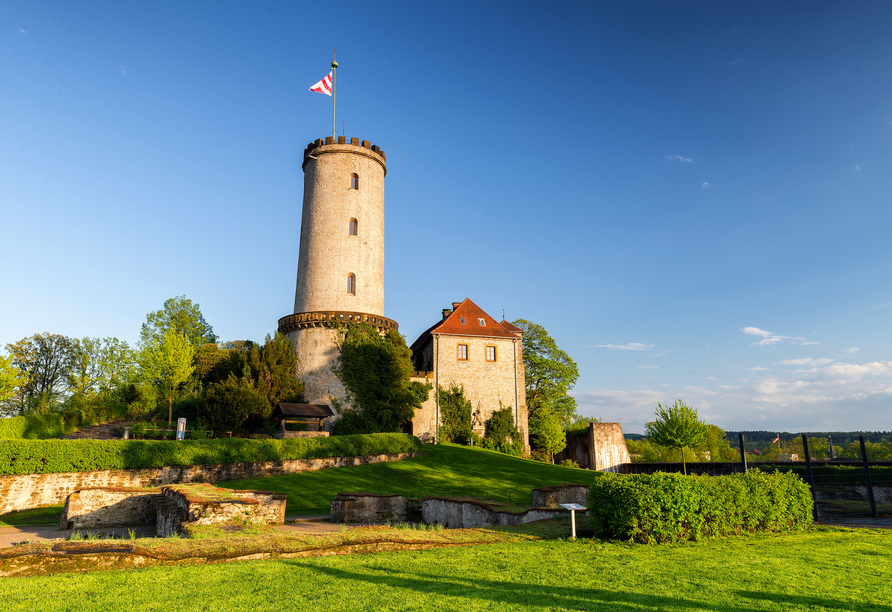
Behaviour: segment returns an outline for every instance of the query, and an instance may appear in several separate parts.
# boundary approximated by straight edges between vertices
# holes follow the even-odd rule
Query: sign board
[[[574,511],[579,510],[586,510],[586,507],[574,503],[570,503],[568,504],[559,504],[561,507],[565,509]]]
[[[185,434],[186,422],[186,418],[179,418],[177,424],[176,440],[184,440]]]

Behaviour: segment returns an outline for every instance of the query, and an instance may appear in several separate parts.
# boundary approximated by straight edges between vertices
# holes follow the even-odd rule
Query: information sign
[[[185,436],[186,422],[186,418],[179,418],[177,424],[176,440],[184,440]]]

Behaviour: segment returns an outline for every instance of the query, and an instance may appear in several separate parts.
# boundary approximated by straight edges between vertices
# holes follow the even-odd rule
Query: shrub
[[[785,532],[799,530],[812,522],[812,500],[809,488],[801,479],[791,474],[769,474],[755,470],[748,473],[714,477],[659,473],[648,475],[625,475],[606,473],[597,479],[590,489],[589,504],[595,536],[650,544],[695,540],[702,538],[761,532]]]
[[[224,384],[212,384],[205,392],[198,409],[198,415],[209,428],[215,431],[238,431],[249,417],[253,415],[268,415],[270,408],[266,398],[254,389],[241,385],[234,377],[230,377]]]
[[[472,406],[465,396],[463,386],[452,383],[447,387],[440,386],[437,392],[437,396],[440,408],[441,424],[439,435],[443,441],[466,445],[470,444],[473,438],[472,419]]]
[[[152,468],[181,465],[251,462],[416,452],[421,450],[421,443],[417,438],[401,434],[365,435],[274,440],[256,440],[232,438],[212,440],[179,441],[65,440],[8,440],[0,445],[0,475],[105,470],[109,469]]]
[[[66,424],[62,414],[54,413],[50,414],[22,416],[0,419],[0,439],[43,439],[64,436],[67,432]]]
[[[518,456],[522,454],[523,450],[522,438],[514,424],[514,414],[511,406],[494,412],[486,424],[485,434],[482,447],[512,455]]]

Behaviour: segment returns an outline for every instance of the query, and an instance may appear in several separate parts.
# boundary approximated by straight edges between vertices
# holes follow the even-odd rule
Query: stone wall
[[[422,502],[422,521],[427,524],[440,524],[447,528],[465,528],[484,527],[502,525],[517,525],[558,516],[569,515],[569,510],[555,509],[533,508],[520,513],[496,512],[479,502],[468,500],[444,498],[425,498]]]
[[[574,460],[582,468],[600,471],[623,472],[623,464],[630,464],[631,460],[622,431],[620,423],[592,423],[585,432],[576,434],[566,434],[567,446],[563,451],[555,456],[555,461],[559,462],[569,459]]]
[[[166,484],[196,482],[218,482],[241,479],[275,476],[336,467],[343,467],[399,460],[417,456],[422,453],[400,453],[353,457],[338,457],[281,461],[181,466],[172,466],[161,468],[39,474],[0,476],[0,514],[26,509],[59,504],[63,504],[68,495],[79,490],[100,487],[134,487],[138,488],[159,487]]]
[[[267,491],[238,491],[219,489],[211,486],[192,485],[163,487],[163,498],[157,505],[156,531],[157,537],[165,537],[184,532],[185,527],[223,524],[232,521],[249,524],[284,524],[286,496]]]
[[[464,387],[466,397],[472,404],[472,424],[476,432],[482,435],[486,423],[494,412],[503,407],[511,407],[515,414],[525,448],[529,449],[528,414],[525,399],[525,382],[521,340],[512,338],[446,335],[438,334],[433,339],[433,364],[435,373],[428,377],[427,373],[411,378],[420,382],[428,382],[445,388],[454,383]],[[412,423],[412,433],[424,441],[432,441],[437,430],[435,392],[432,391],[428,399],[416,413]],[[468,360],[457,360],[457,344],[468,344]],[[494,346],[496,350],[496,362],[486,362],[486,346]]]
[[[161,488],[88,488],[73,492],[66,497],[63,511],[60,518],[60,529],[87,529],[126,526],[137,526],[154,524],[156,520],[156,510],[155,503],[162,493]]]
[[[346,390],[342,382],[331,368],[339,363],[340,355],[338,347],[339,333],[331,328],[320,326],[293,330],[286,333],[294,348],[297,359],[296,375],[304,384],[304,398],[307,403],[331,405],[335,403],[347,406]],[[339,415],[324,420],[326,429],[330,431],[332,423]]]
[[[535,508],[548,508],[555,507],[561,504],[575,503],[584,506],[588,506],[588,497],[590,486],[579,484],[563,484],[533,489],[531,495],[531,505]]]
[[[407,500],[401,495],[383,495],[367,493],[340,493],[330,502],[330,523],[381,523],[386,521],[397,522],[405,522],[407,518]]]

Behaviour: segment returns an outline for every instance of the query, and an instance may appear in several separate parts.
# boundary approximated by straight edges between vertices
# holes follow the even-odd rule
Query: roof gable
[[[429,331],[433,334],[443,334],[490,337],[516,338],[515,334],[508,330],[467,297],[437,326]]]

